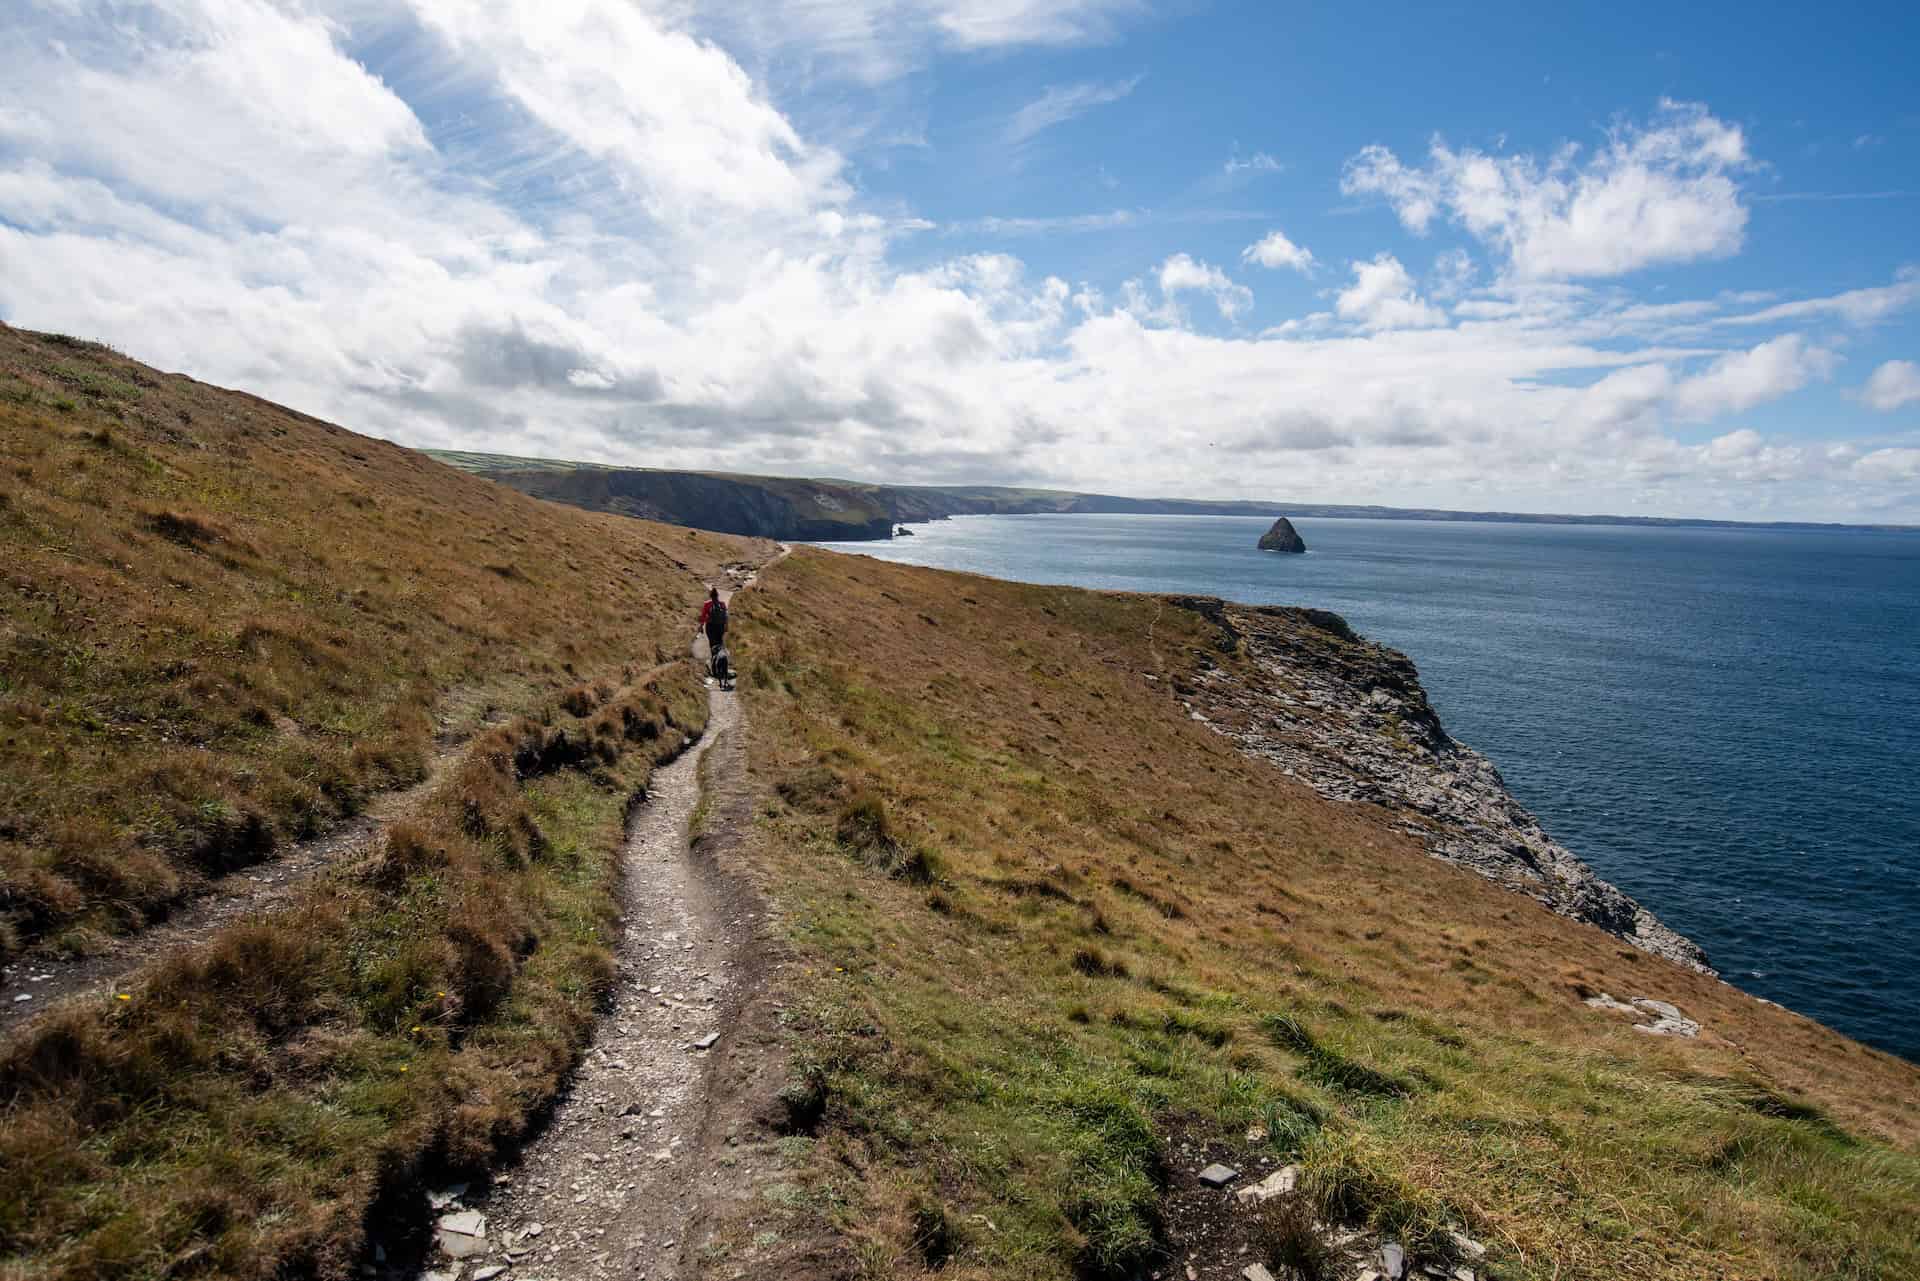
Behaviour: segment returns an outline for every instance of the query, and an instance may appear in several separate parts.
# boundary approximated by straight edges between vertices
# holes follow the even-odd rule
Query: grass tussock
[[[614,907],[610,888],[628,800],[702,722],[702,688],[685,667],[642,687],[609,694],[614,727],[643,716],[654,724],[649,736],[603,735],[559,710],[550,725],[528,720],[489,731],[408,822],[394,824],[366,860],[309,886],[291,910],[242,922],[146,971],[114,1001],[76,1006],[36,1024],[0,1057],[0,1273],[51,1277],[339,1275],[358,1251],[366,1210],[383,1184],[432,1157],[461,1167],[484,1164],[555,1091],[584,1038],[614,969],[605,942]],[[587,755],[550,750],[558,736],[594,745]]]
[[[1300,1214],[1395,1235],[1424,1260],[1447,1260],[1457,1229],[1493,1246],[1478,1275],[1568,1281],[1920,1276],[1912,1223],[1920,1212],[1920,1072],[1711,980],[1667,966],[1424,855],[1380,813],[1326,803],[1189,719],[1172,691],[1249,661],[1204,615],[1141,597],[999,583],[801,550],[770,572],[735,622],[755,759],[773,787],[757,849],[808,977],[789,1007],[805,1146],[797,1155],[794,1236],[824,1230],[844,1241],[850,1273],[865,1260],[918,1260],[913,1198],[931,1183],[950,1222],[994,1226],[960,1234],[942,1270],[976,1278],[1126,1277],[1179,1268],[1162,1208],[1173,1135],[1257,1148],[1303,1164]],[[1693,1043],[1650,1038],[1579,1003],[1577,986],[1672,999],[1708,1029]],[[935,892],[871,874],[864,852],[894,843],[938,848],[943,869]],[[1276,1276],[1324,1268],[1302,1223],[1286,1222],[1268,1244]],[[1332,662],[1349,639],[1330,622],[1305,621]],[[970,605],[927,629],[916,615],[964,596]]]
[[[584,718],[618,683],[585,678],[685,655],[690,588],[742,553],[740,541],[553,507],[391,446],[245,396],[148,369],[104,347],[0,327],[0,674],[0,960],[32,947],[80,951],[148,923],[210,880],[357,815],[375,793],[421,780],[435,751],[495,716],[529,710],[559,696],[566,715]]]
[[[1265,1201],[1251,1212],[1254,1221],[1250,1234],[1256,1255],[1278,1281],[1344,1281],[1344,1256],[1332,1245],[1324,1225],[1317,1220],[1311,1203],[1304,1197],[1284,1196]]]

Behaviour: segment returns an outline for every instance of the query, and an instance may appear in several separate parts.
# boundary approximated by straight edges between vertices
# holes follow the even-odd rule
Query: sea
[[[1263,518],[1140,515],[967,516],[914,526],[912,538],[822,545],[894,561],[1088,588],[1215,595],[1243,602],[1333,609],[1366,635],[1410,655],[1448,732],[1487,755],[1551,835],[1706,951],[1727,980],[1877,1047],[1920,1062],[1920,533],[1303,518],[1293,521],[1311,550],[1303,556],[1258,552]]]

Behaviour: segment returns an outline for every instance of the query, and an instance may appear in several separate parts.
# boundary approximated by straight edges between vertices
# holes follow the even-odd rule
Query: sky
[[[1002,483],[1132,494],[1567,512],[1920,523],[1920,10],[1909,4],[1310,6],[1199,0],[158,0],[10,0],[0,21],[0,320],[103,340],[149,363],[236,387],[404,444],[609,462],[919,483]]]

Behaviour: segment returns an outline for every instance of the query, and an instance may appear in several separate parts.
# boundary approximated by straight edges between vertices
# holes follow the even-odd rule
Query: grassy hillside
[[[1002,583],[802,550],[771,573],[737,619],[756,751],[773,787],[759,846],[770,891],[785,905],[805,990],[788,1008],[800,1038],[787,1097],[799,1133],[766,1200],[787,1208],[778,1235],[741,1225],[715,1249],[777,1273],[823,1235],[843,1241],[834,1266],[855,1274],[996,1277],[1177,1275],[1194,1237],[1192,1174],[1205,1159],[1301,1161],[1312,1207],[1332,1223],[1394,1235],[1431,1261],[1453,1252],[1446,1231],[1459,1226],[1492,1247],[1479,1275],[1506,1278],[1901,1278],[1920,1275],[1920,1070],[1428,858],[1378,809],[1327,803],[1188,717],[1174,691],[1208,663],[1232,673],[1249,661],[1199,615],[1156,599]],[[1600,991],[1674,1001],[1707,1030],[1692,1042],[1650,1036],[1581,999]]]
[[[1209,665],[1231,679],[1250,658],[1202,615],[1160,599],[1007,584],[801,549],[734,610],[760,810],[747,869],[771,898],[795,964],[775,970],[787,1073],[777,1145],[719,1149],[727,1216],[696,1256],[711,1273],[780,1276],[1175,1277],[1204,1243],[1211,1281],[1271,1246],[1322,1236],[1310,1220],[1395,1236],[1436,1264],[1460,1227],[1491,1247],[1476,1272],[1497,1278],[1905,1278],[1920,1274],[1920,1071],[1427,858],[1383,810],[1330,804],[1189,717],[1178,695]],[[91,344],[0,328],[0,908],[14,956],[108,950],[229,870],[325,829],[441,761],[417,808],[274,915],[243,920],[93,996],[43,1015],[0,1044],[0,1278],[343,1276],[351,1272],[376,1198],[444,1162],[484,1166],[550,1100],[588,1034],[608,980],[614,858],[627,802],[704,721],[704,696],[683,655],[700,582],[765,545],[550,505],[253,398],[161,374]],[[1303,1165],[1306,1218],[1210,1217],[1191,1173],[1211,1159]],[[1597,992],[1671,1000],[1706,1027],[1697,1041],[1653,1038],[1582,999]]]
[[[111,933],[136,927],[211,876],[269,855],[277,844],[317,833],[360,808],[370,791],[419,778],[436,741],[464,734],[489,714],[531,707],[563,687],[685,652],[696,583],[743,549],[730,540],[553,508],[403,450],[238,394],[152,371],[97,347],[0,328],[0,651],[0,958],[21,947],[99,948]]]
[[[0,907],[7,951],[103,951],[223,873],[342,821],[379,789],[420,778],[431,753],[447,758],[435,785],[374,849],[310,883],[285,912],[244,920],[114,985],[11,1031],[0,1059],[0,1277],[341,1275],[352,1265],[371,1201],[430,1157],[482,1161],[550,1098],[587,1032],[610,972],[605,941],[615,854],[628,801],[705,720],[704,691],[683,657],[703,579],[756,549],[741,541],[542,504],[397,448],[256,400],[148,369],[93,344],[0,328]]]

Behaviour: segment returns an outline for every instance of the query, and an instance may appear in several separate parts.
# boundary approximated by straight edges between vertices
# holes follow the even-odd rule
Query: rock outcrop
[[[1277,519],[1266,533],[1259,539],[1258,546],[1260,550],[1290,553],[1304,553],[1307,549],[1304,541],[1286,516]]]
[[[1246,607],[1203,598],[1174,598],[1171,603],[1196,611],[1220,629],[1220,649],[1246,658],[1227,667],[1206,656],[1196,682],[1178,690],[1190,713],[1233,741],[1247,754],[1270,761],[1331,800],[1375,803],[1397,814],[1399,827],[1418,837],[1432,855],[1465,867],[1539,901],[1559,914],[1590,923],[1651,953],[1711,975],[1704,952],[1608,882],[1551,837],[1506,788],[1498,771],[1485,757],[1449,737],[1429,704],[1412,662],[1398,652],[1356,636],[1342,619],[1325,611]]]

